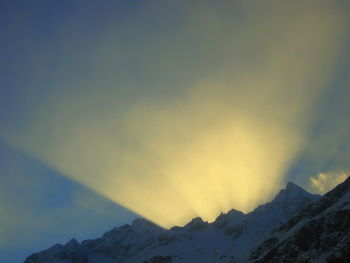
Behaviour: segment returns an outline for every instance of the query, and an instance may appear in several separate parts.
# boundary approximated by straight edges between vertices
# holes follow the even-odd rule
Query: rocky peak
[[[349,178],[342,183],[322,197],[321,197],[285,222],[274,230],[251,254],[250,259],[256,263],[281,262],[349,262],[350,254],[350,208],[350,180]]]
[[[285,188],[281,190],[273,200],[272,203],[286,203],[302,201],[307,200],[315,200],[320,197],[319,196],[319,195],[312,194],[306,191],[302,188],[292,182],[288,182]]]
[[[285,188],[281,190],[271,202],[261,205],[252,212],[248,214],[249,220],[253,222],[259,227],[255,230],[260,232],[260,229],[266,229],[274,227],[279,224],[286,220],[305,207],[315,201],[319,199],[320,196],[309,193],[294,183],[288,182],[285,187]]]
[[[222,228],[226,226],[231,223],[237,223],[241,221],[245,216],[245,215],[243,212],[233,209],[231,210],[225,214],[226,213],[221,213],[216,219],[213,224],[214,226],[218,228]]]
[[[205,227],[208,223],[203,221],[202,218],[198,217],[197,217],[195,218],[194,218],[188,223],[184,226],[184,229],[191,231],[196,231],[201,229]]]
[[[160,230],[161,228],[152,222],[146,219],[142,218],[137,218],[132,222],[131,227],[132,229],[137,231],[140,230]]]
[[[78,248],[80,245],[78,241],[74,238],[72,239],[64,245],[64,247],[69,248]]]
[[[294,190],[292,189],[299,190],[303,190],[303,189],[294,183],[290,181],[288,181],[285,188],[287,190]]]

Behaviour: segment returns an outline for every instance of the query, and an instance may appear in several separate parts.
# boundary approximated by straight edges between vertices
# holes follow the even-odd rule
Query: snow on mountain
[[[292,262],[325,263],[346,263],[350,262],[350,176],[348,179],[318,200],[305,208],[273,231],[263,243],[256,248],[251,255],[251,260],[255,263],[272,262]]]
[[[272,229],[278,226],[306,206],[320,197],[309,193],[292,183],[288,183],[285,189],[281,190],[271,202],[260,206],[250,213],[246,214],[236,210],[232,210],[225,214],[220,214],[213,223],[204,222],[201,218],[195,218],[183,227],[174,227],[168,230],[163,229],[144,219],[136,219],[132,224],[116,228],[104,234],[101,238],[84,241],[80,244],[74,239],[63,245],[56,245],[44,251],[32,255],[26,259],[24,263],[157,263],[191,263],[195,262],[208,263],[220,262],[224,263],[247,262],[252,249],[260,243]]]
[[[112,263],[119,262],[123,259],[143,249],[150,244],[152,244],[165,230],[150,222],[144,219],[137,219],[130,225],[125,225],[121,227],[118,227],[106,233],[100,238],[92,240],[86,240],[79,244],[75,239],[62,246],[63,245],[58,244],[42,252],[34,254],[25,260],[26,263],[42,262],[63,263],[78,263],[99,262]]]

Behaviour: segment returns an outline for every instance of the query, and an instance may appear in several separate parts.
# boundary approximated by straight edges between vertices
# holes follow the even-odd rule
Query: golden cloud
[[[315,176],[310,178],[310,183],[311,187],[314,191],[318,193],[323,194],[331,190],[336,186],[346,180],[349,175],[348,173],[344,172],[336,172],[332,171],[334,172],[322,172]]]

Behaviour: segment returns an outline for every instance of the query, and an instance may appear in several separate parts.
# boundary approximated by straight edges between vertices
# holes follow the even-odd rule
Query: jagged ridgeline
[[[350,256],[350,177],[344,182],[323,196],[311,194],[293,183],[289,183],[277,195],[272,201],[258,207],[253,211],[247,214],[235,210],[219,215],[213,223],[204,222],[201,218],[195,218],[183,227],[174,227],[168,230],[162,228],[144,219],[136,219],[132,224],[118,227],[106,233],[102,237],[92,240],[86,240],[80,243],[73,239],[64,245],[58,244],[48,249],[30,256],[26,259],[24,263],[181,263],[191,263],[195,262],[208,263],[218,262],[222,263],[265,262],[285,262],[344,263],[349,262]]]

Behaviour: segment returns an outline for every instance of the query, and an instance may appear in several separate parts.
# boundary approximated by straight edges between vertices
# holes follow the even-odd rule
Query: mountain
[[[167,231],[144,219],[137,219],[130,225],[125,225],[114,229],[106,233],[100,238],[92,240],[85,240],[80,244],[74,239],[73,239],[64,245],[58,244],[44,251],[29,256],[24,262],[27,263],[47,262],[54,263],[86,263],[97,262],[101,263],[118,262],[142,250],[149,245],[157,241],[160,236]]]
[[[220,262],[224,263],[247,262],[251,253],[267,236],[273,229],[282,227],[285,221],[300,211],[306,206],[320,199],[320,195],[312,195],[293,183],[289,183],[277,195],[272,201],[258,207],[248,215],[236,210],[232,210],[225,214],[219,215],[213,223],[204,222],[201,218],[195,218],[183,227],[174,227],[168,230],[163,229],[144,219],[137,219],[131,224],[116,228],[106,233],[102,237],[92,240],[87,240],[80,243],[73,239],[63,246],[59,244],[41,252],[29,256],[23,263],[130,263],[191,263],[195,262],[208,263]],[[258,252],[253,252],[252,259],[260,259]],[[260,249],[261,253],[265,250]]]
[[[339,263],[346,263],[350,262],[350,176],[347,180],[326,194],[317,201],[311,204],[280,226],[275,229],[271,234],[251,255],[250,260],[256,263],[262,263],[267,262],[271,263],[278,262],[296,262]]]

